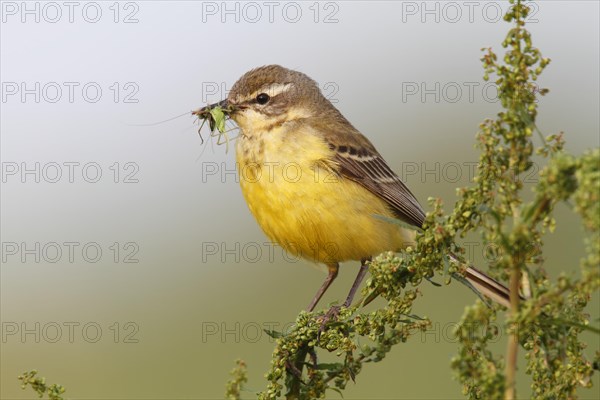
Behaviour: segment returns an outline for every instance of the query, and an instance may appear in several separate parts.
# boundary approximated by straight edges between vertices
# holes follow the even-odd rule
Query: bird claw
[[[330,308],[327,313],[323,316],[321,321],[321,325],[318,332],[317,339],[319,339],[321,335],[326,329],[326,325],[332,320],[336,320],[339,314],[341,307],[342,306],[336,305]]]

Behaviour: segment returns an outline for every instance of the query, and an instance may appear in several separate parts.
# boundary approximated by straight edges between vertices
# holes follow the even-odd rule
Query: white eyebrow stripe
[[[252,93],[247,99],[254,99],[258,94],[265,93],[272,97],[286,92],[290,90],[294,85],[293,83],[279,84],[281,83],[276,83],[262,88]]]

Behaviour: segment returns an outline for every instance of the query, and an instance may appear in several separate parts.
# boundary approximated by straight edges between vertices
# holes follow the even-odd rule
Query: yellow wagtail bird
[[[367,261],[373,256],[385,251],[398,251],[415,242],[415,231],[392,222],[394,218],[420,228],[424,220],[423,209],[408,188],[392,170],[370,141],[356,129],[320,91],[316,82],[303,73],[275,65],[269,65],[253,69],[242,76],[233,86],[227,99],[194,112],[198,115],[217,106],[227,109],[228,116],[236,122],[241,131],[236,144],[236,155],[242,192],[250,210],[267,236],[283,247],[287,252],[326,265],[329,274],[307,307],[311,312],[337,275],[340,261],[361,260],[360,270],[343,305],[349,306],[367,270]],[[508,306],[509,289],[476,269],[468,267],[464,276],[477,290],[501,304]]]

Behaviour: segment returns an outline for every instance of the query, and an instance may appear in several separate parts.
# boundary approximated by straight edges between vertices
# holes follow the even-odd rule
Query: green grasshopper
[[[230,106],[223,108],[218,102],[216,105],[208,106],[202,108],[191,113],[199,118],[197,119],[202,120],[198,132],[203,144],[204,140],[202,136],[201,131],[206,121],[208,121],[211,134],[210,137],[217,137],[217,144],[219,145],[226,144],[226,153],[229,148],[229,136],[226,134],[231,130],[226,130],[226,121],[230,116],[234,109]],[[221,141],[223,137],[225,141]]]

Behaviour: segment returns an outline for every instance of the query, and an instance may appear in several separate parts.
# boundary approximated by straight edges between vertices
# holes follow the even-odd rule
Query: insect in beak
[[[225,130],[225,120],[230,117],[230,115],[233,111],[233,107],[230,106],[227,100],[223,100],[221,101],[204,107],[194,111],[191,114],[196,116],[201,120],[203,120],[202,126],[204,122],[208,120],[211,133],[216,129],[222,134]]]
[[[221,144],[220,137],[225,136],[225,142],[228,145],[229,140],[227,135],[225,122],[235,110],[234,106],[228,103],[228,100],[222,100],[222,101],[209,105],[194,111],[191,113],[196,116],[202,121],[198,130],[198,133],[203,143],[204,141],[201,134],[201,130],[205,123],[208,121],[211,134],[211,138],[218,135],[219,139],[217,144]],[[219,132],[215,134],[215,130]]]

